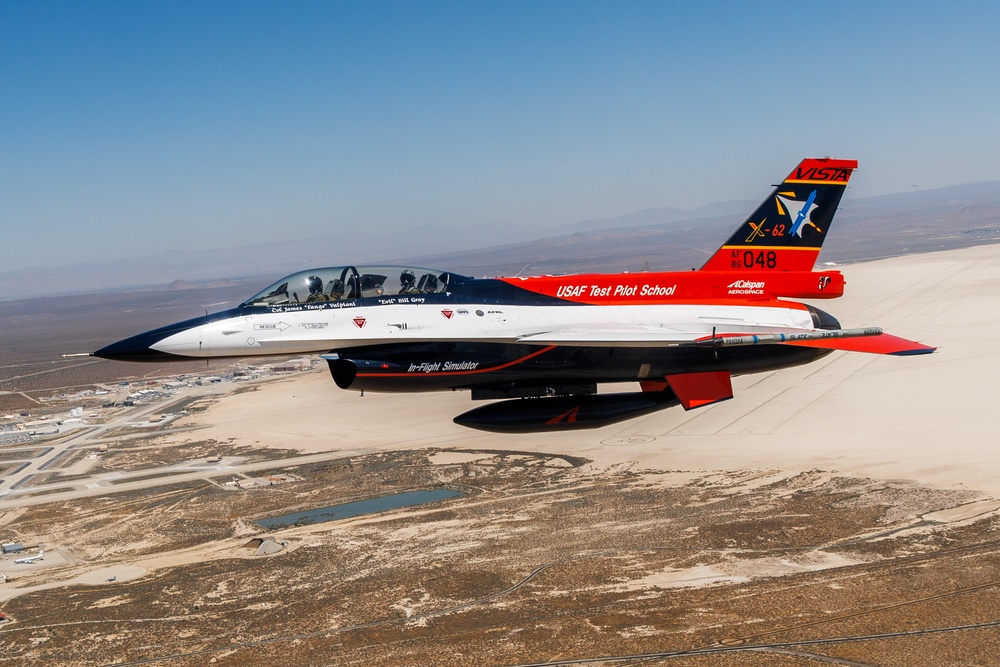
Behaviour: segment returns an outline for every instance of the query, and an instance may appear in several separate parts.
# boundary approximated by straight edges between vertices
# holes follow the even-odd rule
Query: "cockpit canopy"
[[[348,266],[319,268],[303,271],[284,277],[244,302],[243,306],[264,306],[303,303],[312,303],[385,296],[427,294],[448,292],[454,284],[467,278],[461,275],[424,268],[400,266]]]

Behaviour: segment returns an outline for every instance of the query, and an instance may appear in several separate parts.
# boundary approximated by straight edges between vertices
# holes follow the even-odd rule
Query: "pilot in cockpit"
[[[418,292],[423,293],[433,293],[437,291],[438,287],[438,277],[432,273],[422,275],[417,285]]]
[[[323,281],[317,276],[309,276],[306,281],[309,292],[306,302],[325,302],[330,300],[328,296],[323,292]]]
[[[329,297],[331,301],[338,301],[344,298],[345,290],[345,286],[343,280],[339,279],[330,280],[330,292]]]
[[[416,280],[414,272],[410,270],[404,270],[400,275],[400,283],[401,287],[398,294],[408,294],[417,293],[416,284]]]

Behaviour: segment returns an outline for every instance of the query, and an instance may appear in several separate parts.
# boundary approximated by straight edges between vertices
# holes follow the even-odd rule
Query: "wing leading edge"
[[[932,353],[936,348],[886,333],[877,327],[812,331],[788,330],[761,331],[753,333],[716,333],[708,336],[703,332],[685,332],[657,329],[649,327],[616,327],[600,329],[571,329],[547,332],[520,337],[517,342],[529,344],[624,347],[665,347],[678,346],[727,347],[781,344],[828,349],[902,356]]]

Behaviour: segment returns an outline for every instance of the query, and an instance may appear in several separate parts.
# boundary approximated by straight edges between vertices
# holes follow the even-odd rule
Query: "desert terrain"
[[[1000,299],[1000,244],[846,266],[847,296],[818,304],[848,327],[872,325],[940,348],[931,356],[901,358],[835,353],[809,366],[735,379],[733,400],[691,412],[672,410],[592,431],[510,436],[469,431],[450,422],[469,406],[468,394],[364,395],[338,390],[323,369],[251,382],[232,390],[196,389],[155,409],[177,415],[166,425],[149,424],[141,408],[121,409],[101,428],[0,447],[5,480],[34,464],[38,478],[5,487],[0,499],[0,542],[45,543],[45,560],[15,566],[13,554],[0,559],[7,582],[0,585],[0,664],[80,664],[240,665],[265,659],[313,665],[566,665],[571,664],[814,665],[996,664],[1000,641],[1000,469],[994,452],[999,423],[991,392],[1000,362],[994,343]],[[254,521],[277,515],[423,489],[450,489],[462,495],[449,500],[324,522],[263,529]],[[256,556],[265,537],[281,548]],[[109,450],[89,460],[100,442]]]

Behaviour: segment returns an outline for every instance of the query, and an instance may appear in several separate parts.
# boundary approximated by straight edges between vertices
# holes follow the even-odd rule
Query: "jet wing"
[[[617,327],[558,330],[520,337],[517,342],[534,344],[614,347],[665,347],[676,346],[727,347],[781,344],[880,354],[905,355],[932,353],[936,348],[885,333],[878,327],[829,330],[764,330],[751,333],[723,333],[687,332],[649,327]]]

